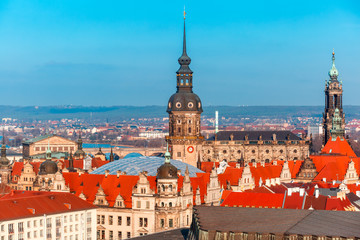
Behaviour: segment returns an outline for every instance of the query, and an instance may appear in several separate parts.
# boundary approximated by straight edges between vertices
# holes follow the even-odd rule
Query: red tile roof
[[[70,193],[50,192],[21,191],[12,191],[12,192],[0,198],[0,221],[23,218],[47,215],[63,213],[64,212],[78,211],[83,210],[96,208],[95,206],[86,202]]]
[[[81,174],[69,172],[64,172],[63,174],[66,183],[69,187],[71,192],[78,196],[82,193],[86,196],[86,200],[90,203],[94,202],[97,193],[100,186],[102,187],[106,195],[106,199],[109,203],[109,207],[113,207],[115,203],[116,197],[120,194],[124,201],[126,208],[132,208],[132,192],[139,179],[139,175],[108,175],[108,176],[96,174]],[[195,196],[197,188],[200,188],[201,201],[204,203],[208,183],[210,178],[208,173],[197,173],[197,177],[191,177],[190,180],[194,195],[194,204],[195,202]],[[156,176],[147,176],[151,189],[157,194],[156,180]],[[183,176],[179,176],[178,181],[178,190],[180,193],[183,183]]]
[[[335,141],[330,138],[322,150],[322,153],[333,154],[337,154],[347,156],[356,157],[356,155],[349,144],[346,139],[340,139],[340,137],[337,137]]]
[[[283,201],[284,197],[284,194],[263,193],[245,192],[231,192],[224,200],[221,205],[222,206],[227,206],[231,207],[235,206],[240,207],[253,207],[260,208],[258,207],[266,208],[264,207],[271,208],[281,208],[282,206]]]
[[[24,166],[24,162],[15,162],[12,169],[12,176],[20,176],[22,172]],[[38,173],[41,162],[31,162],[29,163],[33,166],[34,172],[37,174]]]

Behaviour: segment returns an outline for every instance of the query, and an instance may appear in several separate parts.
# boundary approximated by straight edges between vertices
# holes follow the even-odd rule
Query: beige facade
[[[278,144],[278,142],[273,141],[269,144],[266,144],[262,141],[257,141],[251,144],[245,141],[230,141],[206,141],[202,147],[202,161],[217,161],[215,162],[226,160],[227,162],[238,161],[241,159],[243,159],[245,163],[254,162],[265,162],[267,163],[273,160],[303,160],[304,158],[309,156],[309,144],[303,140],[295,141],[289,141],[284,144]]]
[[[68,139],[59,136],[53,135],[44,135],[46,136],[41,136],[24,142],[23,145],[23,158],[27,158],[34,155],[41,154],[45,153],[47,150],[49,145],[51,151],[54,152],[75,152],[77,149],[77,143]]]
[[[199,158],[200,160],[200,155],[202,148],[202,144],[204,140],[200,133],[200,113],[188,112],[174,112],[169,115],[169,135],[166,139],[170,146],[169,150],[172,156],[172,159],[180,160],[184,162],[193,166],[195,166]]]

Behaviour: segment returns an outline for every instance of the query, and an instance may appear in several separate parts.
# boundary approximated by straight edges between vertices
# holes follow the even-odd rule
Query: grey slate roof
[[[249,142],[250,141],[255,141],[259,140],[260,136],[262,136],[262,140],[265,141],[272,141],[273,139],[273,134],[276,134],[276,137],[277,141],[283,141],[287,140],[287,136],[289,135],[290,139],[288,140],[301,140],[301,138],[294,134],[290,131],[219,131],[217,134],[217,140],[220,141],[228,141],[232,138],[230,138],[231,134],[233,134],[233,140],[236,141],[241,141],[245,140],[245,136],[248,135]],[[215,136],[211,136],[208,140],[215,140]]]
[[[29,144],[43,140],[51,137],[55,135],[53,134],[48,134],[40,136],[30,139],[29,139],[23,142],[26,144]]]
[[[312,235],[321,236],[360,237],[360,212],[334,211],[314,210],[278,209],[252,208],[226,207],[215,207],[199,206],[194,208],[200,225],[200,228],[207,231],[235,232],[286,234]]]
[[[187,228],[179,228],[181,229],[176,229],[168,231],[166,231],[158,233],[151,234],[144,236],[132,238],[130,239],[147,240],[185,240],[187,236],[189,229]]]

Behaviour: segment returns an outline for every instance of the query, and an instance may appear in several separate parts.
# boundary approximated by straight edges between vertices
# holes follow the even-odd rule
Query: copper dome
[[[49,160],[47,160],[42,163],[41,162],[39,173],[39,175],[54,174],[58,171],[58,168],[56,162]]]

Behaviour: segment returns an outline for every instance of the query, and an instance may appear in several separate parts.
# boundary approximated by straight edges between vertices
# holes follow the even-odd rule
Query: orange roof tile
[[[346,156],[357,157],[353,150],[349,144],[346,139],[342,139],[339,137],[337,137],[335,141],[330,138],[322,150],[322,153],[331,154],[337,154]]]

